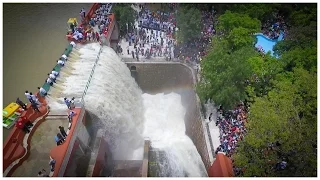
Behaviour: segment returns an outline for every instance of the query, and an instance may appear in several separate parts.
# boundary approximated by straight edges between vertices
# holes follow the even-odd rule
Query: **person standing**
[[[60,126],[59,127],[60,132],[64,137],[65,139],[67,137],[67,133],[65,132],[64,127]]]
[[[26,103],[24,103],[18,98],[17,97],[16,102],[17,104],[25,110],[27,110],[27,106],[24,104]]]
[[[63,142],[65,141],[65,138],[59,133],[57,133],[57,137]]]
[[[51,80],[55,83],[56,83],[56,76],[52,74],[47,73],[49,74],[47,74]]]
[[[98,43],[100,41],[100,37],[98,32],[97,31],[95,36],[97,40]]]
[[[49,163],[51,172],[53,172],[55,168],[56,161],[50,156],[50,160]]]
[[[68,57],[64,54],[60,57],[66,61],[68,60]]]
[[[29,133],[30,133],[30,131],[28,127],[29,126],[27,126],[23,123],[22,119],[19,119],[16,123],[16,127],[23,130],[24,132]]]
[[[76,47],[76,45],[74,41],[71,41],[70,44],[74,47],[72,48]]]
[[[42,170],[38,172],[38,177],[49,177],[46,173],[46,172],[43,168]]]
[[[31,105],[33,109],[34,110],[38,112],[40,112],[39,108],[38,110],[38,106],[32,99]]]
[[[126,47],[127,51],[127,54],[130,55],[129,46]]]
[[[64,66],[65,62],[64,64],[64,61],[60,60],[57,60],[57,64],[61,66]]]
[[[29,92],[27,91],[25,91],[25,95],[28,100],[30,101],[31,97]]]
[[[51,73],[52,74],[57,77],[59,74],[59,72],[55,71],[54,67]]]
[[[41,87],[42,88],[38,87],[40,95],[47,96],[47,93],[45,89]]]
[[[60,140],[58,136],[54,136],[55,142],[57,143],[57,147],[58,146],[62,144],[61,138]]]
[[[51,85],[49,86],[53,86],[53,82],[52,82],[51,78],[48,77],[45,82],[49,84]]]
[[[82,10],[82,14],[83,18],[85,18],[85,14],[86,12],[84,8],[82,8],[81,12]]]
[[[29,128],[33,127],[33,124],[29,121],[31,120],[28,120],[24,115],[22,118],[21,116],[22,123],[23,123]]]
[[[209,118],[209,122],[213,121],[212,120],[212,117],[213,113],[210,114],[208,120]]]
[[[95,32],[94,31],[90,32],[92,33],[91,37],[92,35],[92,41],[95,41],[96,37],[95,39]]]
[[[70,107],[71,103],[70,100],[65,97],[64,100],[65,104],[67,105],[68,109],[71,109],[71,105]]]

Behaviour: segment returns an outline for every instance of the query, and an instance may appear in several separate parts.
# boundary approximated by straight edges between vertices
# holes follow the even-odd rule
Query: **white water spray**
[[[146,121],[145,124],[144,136],[150,138],[152,147],[165,152],[168,162],[166,165],[160,165],[160,175],[164,176],[170,174],[176,177],[182,177],[187,176],[196,177],[207,176],[205,167],[195,146],[189,137],[185,133],[186,129],[185,127],[184,118],[186,111],[182,104],[180,94],[172,93],[165,95],[162,93],[155,95],[143,94],[143,99],[145,110],[144,116]]]
[[[119,160],[125,160],[142,159],[143,152],[140,153],[140,157],[134,157],[134,151],[143,146],[143,138],[141,135],[143,131],[143,125],[144,121],[143,114],[143,105],[141,97],[142,92],[131,75],[129,70],[116,53],[109,47],[104,47],[102,52],[89,88],[85,98],[86,109],[92,112],[102,120],[102,125],[105,127],[107,139],[113,153],[113,158]]]
[[[206,176],[205,167],[194,145],[188,136],[185,135],[185,129],[184,120],[185,110],[181,104],[181,97],[176,94],[162,95],[152,95],[144,94],[142,97],[142,92],[132,77],[129,70],[114,51],[109,47],[103,47],[100,57],[85,97],[85,108],[98,119],[96,126],[105,130],[106,139],[111,149],[114,160],[131,160],[142,159],[142,151],[144,136],[150,138],[153,146],[166,152],[170,165],[166,171],[170,171],[173,176]],[[47,99],[52,110],[61,110],[66,111],[67,108],[63,101],[63,97],[74,97],[79,100],[83,93],[101,45],[94,43],[84,46],[73,52],[70,59],[66,64],[66,66],[72,65],[72,68],[63,67],[58,80],[62,82],[54,85],[50,90]]]

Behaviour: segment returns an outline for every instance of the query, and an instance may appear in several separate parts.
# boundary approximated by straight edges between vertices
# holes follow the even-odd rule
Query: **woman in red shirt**
[[[28,127],[23,123],[22,119],[19,119],[17,123],[16,122],[16,127],[20,129],[21,129],[27,133],[30,133],[30,131]]]
[[[28,120],[24,115],[22,118],[21,116],[22,121],[28,128],[33,127],[33,124],[29,121],[31,120]]]

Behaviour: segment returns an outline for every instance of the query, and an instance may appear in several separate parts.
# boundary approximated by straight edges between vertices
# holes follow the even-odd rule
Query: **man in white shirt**
[[[30,99],[32,99],[30,93],[27,91],[25,91],[25,95],[30,102]]]
[[[34,95],[30,92],[31,99],[36,103],[36,104],[41,105],[41,104],[36,96]]]
[[[64,61],[60,60],[57,60],[57,64],[61,66],[64,66],[65,62],[64,64]]]
[[[52,82],[51,78],[48,77],[46,81],[45,82],[51,85],[52,86],[53,86],[53,82]]]
[[[66,62],[68,58],[67,57],[64,53],[61,57],[62,58],[66,60]]]
[[[79,32],[78,37],[81,41],[83,39],[83,35],[84,34],[80,33]]]
[[[54,67],[51,73],[52,74],[57,77],[59,74],[59,72],[55,71]]]
[[[74,41],[71,41],[70,43],[74,48],[76,45]]]
[[[52,74],[50,74],[48,73],[49,78],[55,83],[56,83],[56,76],[55,76]]]
[[[40,95],[45,96],[47,95],[47,93],[45,89],[41,87],[38,87]]]
[[[77,34],[74,34],[73,37],[75,40],[78,40],[78,38]]]

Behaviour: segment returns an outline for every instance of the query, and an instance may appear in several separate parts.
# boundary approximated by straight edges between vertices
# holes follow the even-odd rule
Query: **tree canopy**
[[[131,8],[130,4],[120,3],[118,3],[113,6],[112,11],[115,15],[117,22],[119,23],[120,35],[123,36],[127,33],[133,30],[133,27],[135,22],[136,12]],[[127,26],[128,23],[128,28]]]
[[[213,37],[213,48],[203,60],[201,65],[203,80],[197,87],[198,92],[202,100],[211,99],[217,104],[221,104],[227,108],[232,108],[236,103],[245,98],[246,94],[245,90],[246,84],[246,80],[248,80],[252,73],[248,60],[249,58],[258,56],[258,53],[254,50],[253,45],[255,40],[252,34],[255,31],[259,30],[260,24],[259,20],[251,18],[249,16],[236,13],[232,13],[229,11],[225,11],[227,12],[219,17],[219,22],[217,26],[219,36]],[[247,23],[241,23],[245,21]]]
[[[177,37],[179,42],[187,42],[193,39],[198,38],[200,37],[202,28],[201,18],[201,14],[200,10],[193,7],[185,6],[187,7],[181,7],[178,12],[177,15],[177,26],[179,30],[178,34],[177,32]]]
[[[288,176],[317,176],[317,42],[316,4],[238,4],[236,5],[218,5],[230,9],[219,15],[217,27],[217,35],[212,40],[213,44],[207,56],[204,57],[201,63],[201,73],[202,79],[197,86],[197,91],[202,101],[211,99],[217,104],[221,104],[226,109],[231,109],[240,101],[248,101],[250,107],[246,126],[248,131],[242,142],[238,142],[239,146],[233,156],[235,166],[243,168],[242,176]],[[278,42],[274,49],[275,53],[279,58],[267,54],[262,56],[254,50],[254,37],[249,35],[260,31],[261,24],[259,20],[263,21],[270,20],[268,14],[281,13],[286,16],[286,23],[290,25],[285,40]],[[287,167],[283,170],[276,170],[275,165],[284,159],[287,163]]]

